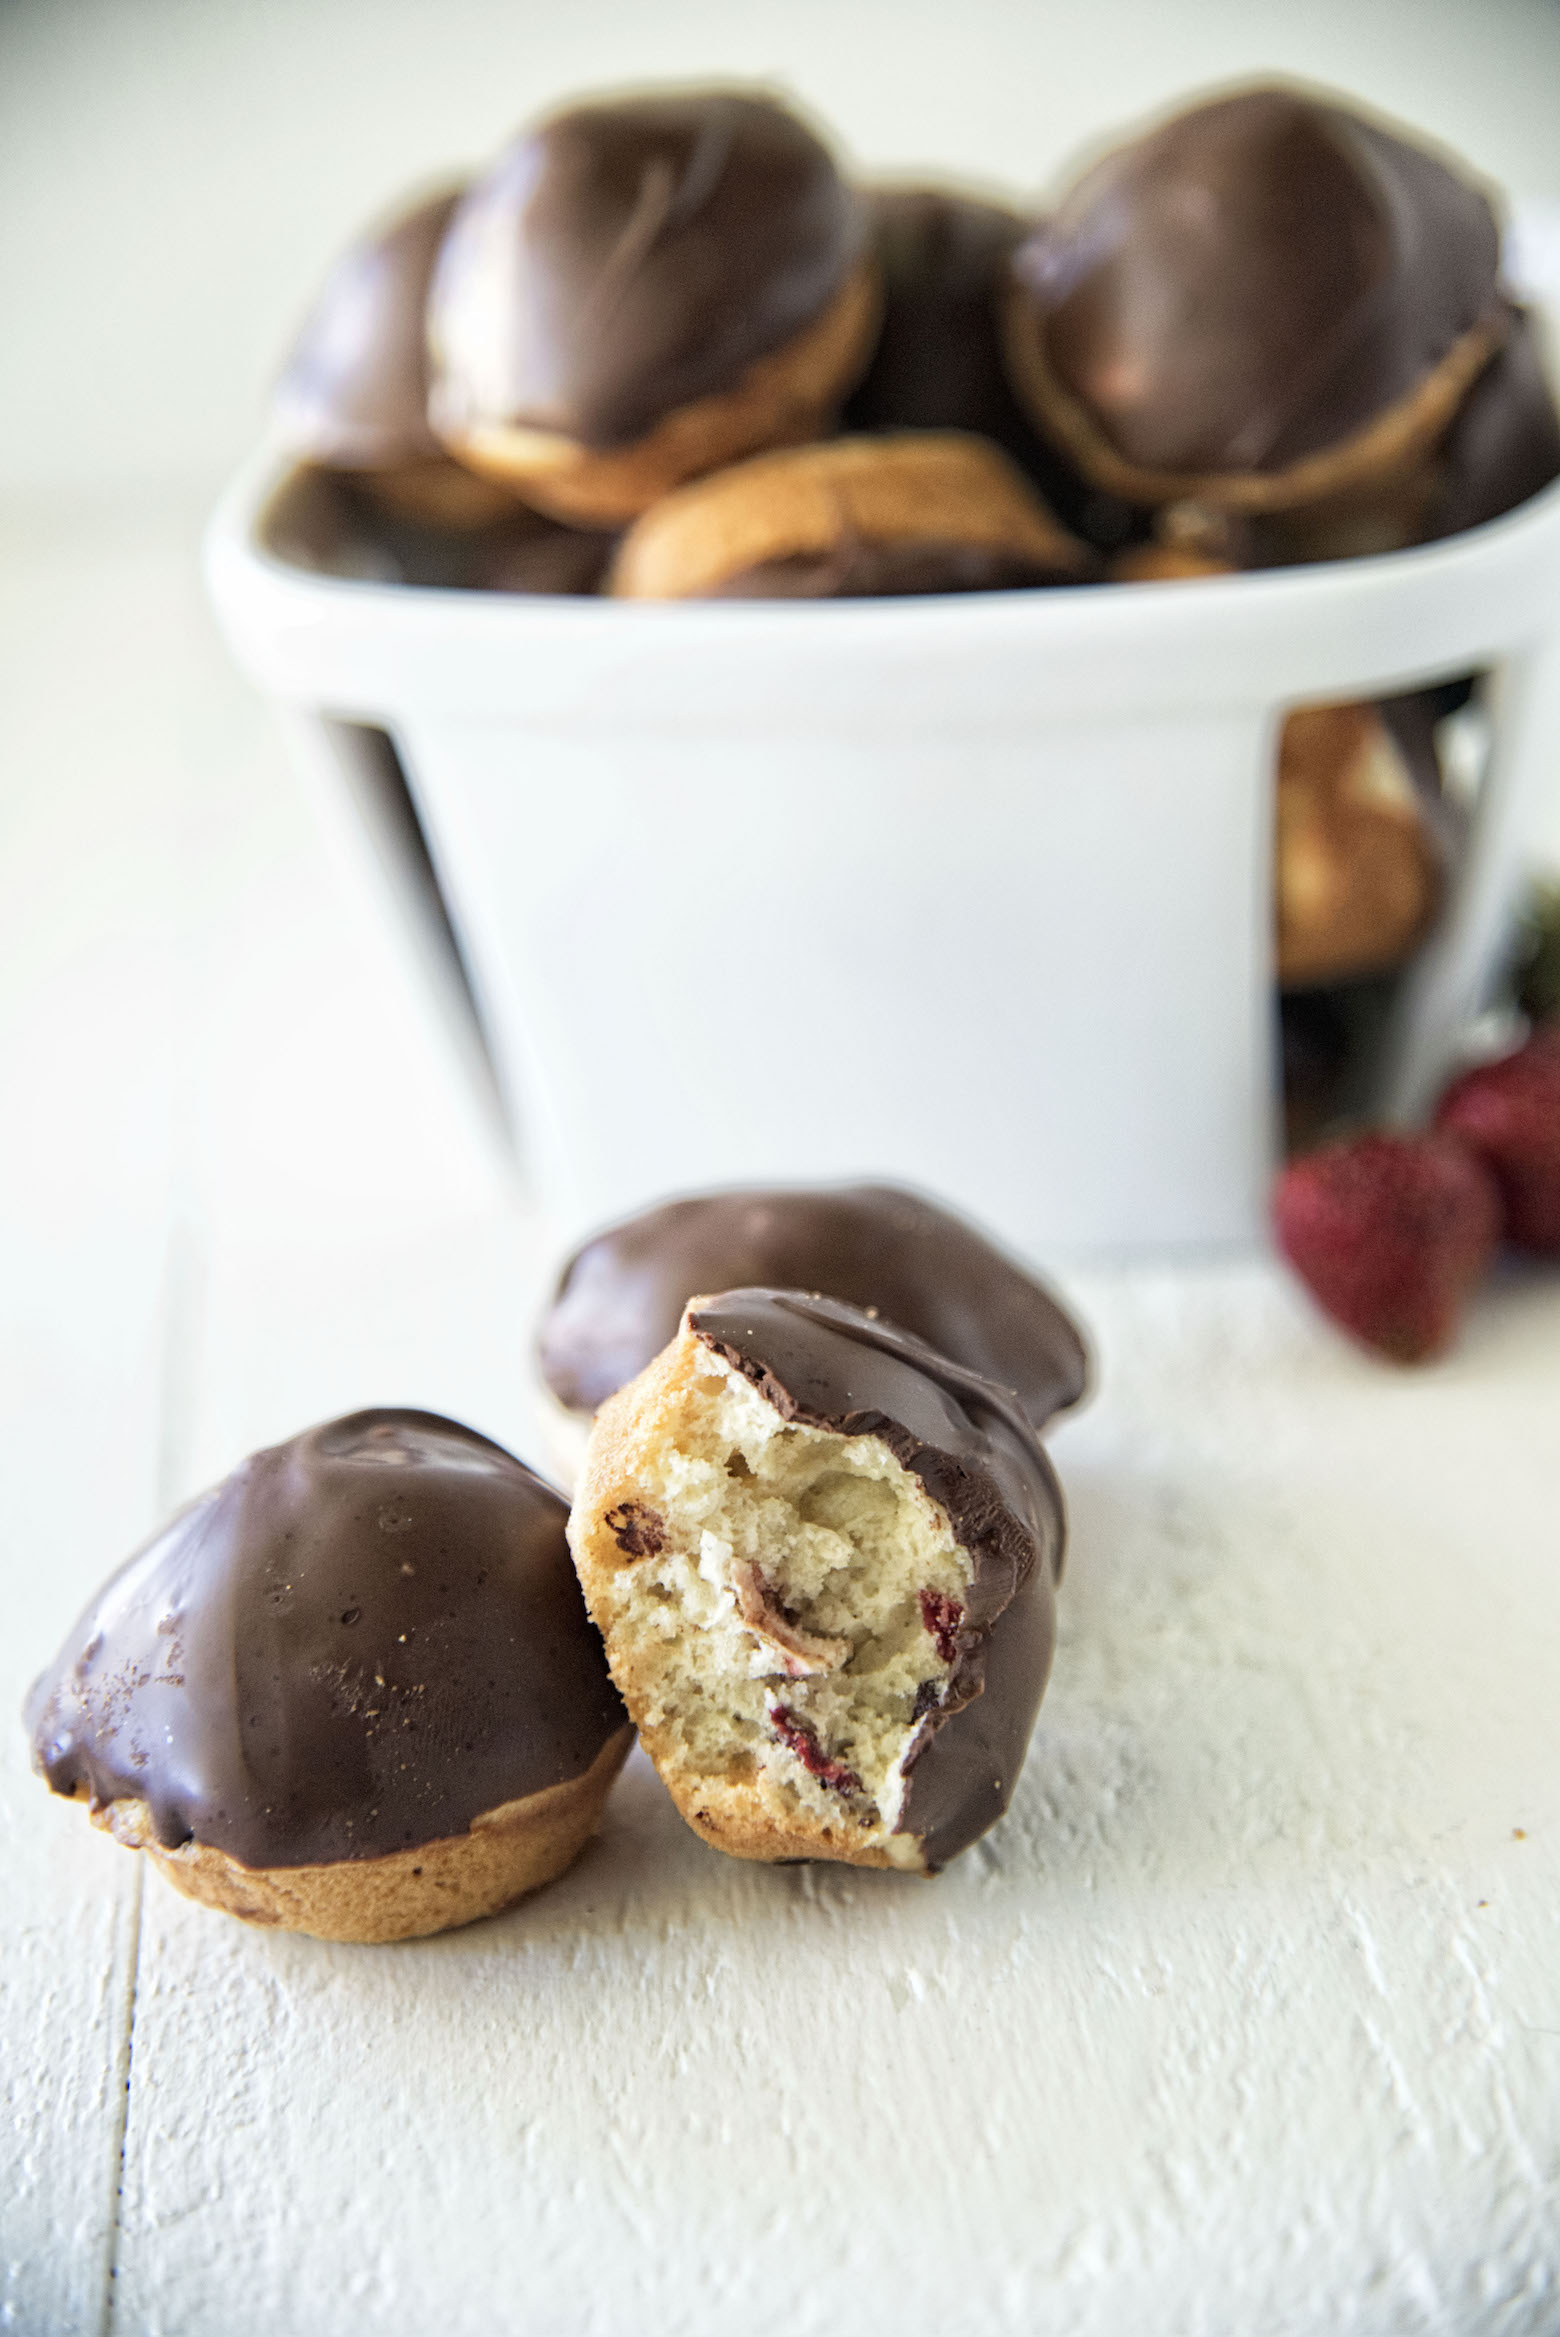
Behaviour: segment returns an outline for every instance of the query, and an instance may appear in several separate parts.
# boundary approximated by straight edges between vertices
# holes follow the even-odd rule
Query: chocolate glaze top
[[[957,1655],[941,1704],[924,1714],[906,1763],[908,1789],[897,1830],[917,1836],[929,1865],[939,1866],[983,1832],[1006,1807],[1018,1777],[1048,1674],[1054,1643],[1054,1595],[1063,1557],[1065,1525],[1061,1493],[1047,1455],[1011,1393],[895,1325],[840,1301],[775,1289],[743,1289],[689,1309],[689,1331],[751,1382],[784,1419],[846,1435],[879,1437],[942,1507],[973,1566],[973,1578],[956,1635]]]
[[[258,1869],[370,1858],[464,1832],[479,1813],[581,1775],[627,1720],[585,1610],[565,1541],[566,1503],[530,1469],[473,1431],[423,1411],[361,1411],[256,1454],[180,1514],[114,1577],[80,1621],[27,1703],[36,1764],[57,1793],[146,1801],[158,1841],[171,1848],[193,1838]]]
[[[734,386],[750,363],[800,332],[841,288],[864,242],[859,207],[820,141],[787,110],[768,99],[720,92],[581,106],[560,114],[512,144],[461,203],[440,255],[428,311],[436,357],[435,420],[452,432],[480,422],[542,427],[600,449],[631,442],[673,409]]]
[[[396,218],[388,227],[352,246],[334,266],[307,317],[273,395],[273,413],[293,452],[303,459],[343,468],[383,468],[444,453],[429,425],[425,308],[436,256],[462,191],[457,187],[442,190]]]
[[[1009,385],[998,311],[1007,291],[1011,257],[1036,224],[1004,206],[935,186],[867,188],[864,199],[883,292],[882,323],[871,363],[842,410],[843,428],[855,432],[934,429],[965,429],[994,441],[1016,462],[1067,526],[1087,540],[1115,545],[1129,525],[1126,509],[1085,482],[1060,451],[1039,435]],[[999,585],[1059,581],[1055,573],[1002,579]],[[956,590],[997,588],[951,584],[916,589]]]
[[[1009,208],[934,188],[905,187],[866,190],[868,217],[883,280],[884,319],[872,361],[847,405],[847,427],[854,429],[966,429],[982,433],[1009,448],[1027,450],[1034,441],[1007,383],[996,308],[1010,258],[1033,224]]]
[[[589,1412],[639,1373],[674,1336],[689,1298],[708,1292],[756,1284],[820,1292],[879,1312],[960,1364],[1015,1390],[1025,1415],[1036,1428],[1081,1397],[1088,1381],[1087,1355],[1079,1329],[1045,1288],[962,1219],[909,1192],[886,1185],[832,1188],[722,1191],[670,1201],[608,1229],[583,1246],[567,1264],[538,1338],[543,1375],[562,1404]]]
[[[1046,363],[1126,459],[1147,467],[1183,471],[1272,471],[1339,442],[1412,391],[1461,336],[1496,313],[1499,233],[1489,198],[1432,154],[1345,109],[1282,88],[1261,88],[1195,108],[1099,162],[1014,257],[1014,276],[1039,307]]]

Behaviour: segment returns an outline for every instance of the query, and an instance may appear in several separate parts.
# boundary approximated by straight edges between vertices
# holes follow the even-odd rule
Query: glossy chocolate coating
[[[1140,466],[1188,473],[1274,471],[1342,440],[1411,392],[1463,334],[1495,313],[1500,236],[1488,197],[1431,153],[1342,108],[1279,88],[1254,90],[1191,110],[1097,164],[1014,257],[1014,276],[1038,307],[1043,351],[1052,375],[1079,400],[1121,455]]]
[[[546,1383],[565,1406],[590,1412],[641,1371],[675,1335],[689,1298],[759,1283],[816,1292],[878,1311],[960,1364],[1013,1389],[1034,1428],[1079,1399],[1088,1381],[1087,1355],[1077,1326],[1043,1287],[967,1223],[916,1195],[889,1186],[725,1191],[671,1201],[607,1229],[581,1248],[566,1266],[538,1339]]]
[[[1013,439],[1027,446],[1033,439],[1009,387],[1001,352],[997,304],[1011,256],[1032,224],[1005,207],[933,188],[868,189],[865,196],[873,244],[883,278],[884,314],[874,357],[845,409],[848,429],[968,429],[1008,446]]]
[[[462,192],[458,187],[442,190],[348,250],[332,269],[294,345],[273,397],[273,413],[291,448],[302,459],[346,469],[386,468],[412,460],[441,456],[444,451],[429,427],[425,307],[437,253]]]
[[[1470,391],[1438,452],[1440,479],[1425,519],[1427,540],[1449,535],[1509,512],[1560,476],[1560,418],[1546,373],[1537,328],[1529,312],[1512,307],[1506,341]]]
[[[768,100],[725,92],[582,106],[559,115],[514,143],[465,197],[444,242],[430,298],[429,318],[440,378],[436,395],[441,425],[512,424],[554,431],[596,449],[631,443],[676,407],[733,387],[751,362],[797,335],[841,289],[863,243],[859,206],[820,141],[785,109]]]
[[[883,320],[871,364],[843,409],[843,427],[850,431],[950,428],[973,431],[994,441],[1015,460],[1066,524],[1088,540],[1114,546],[1129,530],[1127,509],[1094,489],[1038,434],[1010,388],[1003,357],[998,311],[1013,253],[1035,224],[1004,206],[932,186],[865,190],[872,245],[883,283]],[[991,589],[984,584],[886,589]],[[1011,579],[1015,583],[1057,581],[1051,575]]]
[[[923,1340],[856,1307],[790,1290],[736,1289],[689,1314],[689,1330],[754,1385],[784,1419],[850,1436],[875,1435],[941,1506],[974,1568],[943,1702],[924,1715],[905,1767],[909,1782],[898,1830],[919,1838],[928,1866],[939,1867],[978,1837],[1007,1807],[1025,1756],[1055,1647],[1054,1596],[1062,1562],[1066,1526],[1060,1488],[1039,1440],[1009,1391],[948,1359]]]
[[[326,1424],[253,1456],[180,1514],[109,1582],[31,1693],[27,1714],[37,1767],[62,1795],[86,1785],[96,1805],[131,1797],[147,1802],[158,1841],[171,1848],[193,1838],[257,1869],[372,1858],[466,1830],[479,1813],[581,1775],[626,1721],[567,1554],[565,1501],[522,1463],[466,1427],[417,1410],[369,1410]]]
[[[913,596],[1017,589],[1080,581],[1077,568],[1048,565],[1014,553],[932,540],[883,543],[853,538],[825,552],[793,555],[764,562],[730,576],[708,597],[722,599],[793,599]]]

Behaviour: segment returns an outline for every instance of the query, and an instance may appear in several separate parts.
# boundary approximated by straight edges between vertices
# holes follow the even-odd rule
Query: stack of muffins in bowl
[[[773,98],[725,91],[577,105],[524,133],[478,178],[424,198],[346,255],[329,277],[279,384],[275,409],[285,443],[368,509],[471,538],[468,582],[646,597],[827,597],[1180,577],[1392,549],[1458,531],[1513,507],[1560,471],[1560,432],[1529,315],[1503,290],[1493,199],[1448,161],[1335,102],[1267,87],[1202,103],[1104,157],[1042,217],[938,187],[855,188],[813,130]]]
[[[1400,550],[1498,518],[1560,475],[1560,432],[1534,320],[1502,283],[1496,200],[1454,159],[1327,96],[1277,85],[1215,96],[1104,154],[1042,215],[940,186],[854,186],[816,132],[770,95],[720,90],[574,105],[520,135],[482,175],[419,200],[337,263],[303,329],[275,396],[280,439],[299,467],[283,533],[302,564],[415,584],[651,600],[815,600],[1164,583]],[[1442,691],[1292,713],[1278,754],[1274,942],[1297,1130],[1320,1124],[1350,1043],[1433,926],[1461,840],[1436,751],[1436,724],[1471,694],[1473,676],[1449,676]]]

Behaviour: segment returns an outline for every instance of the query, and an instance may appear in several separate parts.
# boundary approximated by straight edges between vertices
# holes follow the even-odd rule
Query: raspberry
[[[956,1633],[965,1613],[962,1605],[948,1595],[929,1589],[922,1589],[918,1595],[921,1615],[926,1632],[933,1637],[939,1659],[946,1664],[953,1664],[958,1651]]]
[[[1482,1159],[1501,1191],[1506,1237],[1516,1245],[1539,1253],[1560,1254],[1560,1019],[1542,1026],[1522,1048],[1502,1060],[1472,1070],[1451,1084],[1434,1116],[1437,1130],[1460,1139]]]
[[[1444,1135],[1414,1136],[1375,1132],[1324,1147],[1291,1163],[1277,1181],[1273,1216],[1281,1248],[1326,1313],[1361,1342],[1396,1362],[1419,1363],[1445,1352],[1455,1334],[1465,1300],[1485,1272],[1499,1237],[1500,1203],[1496,1185],[1483,1164],[1461,1144]]]
[[[783,1705],[772,1701],[767,1706],[768,1716],[778,1738],[815,1778],[826,1787],[847,1796],[859,1796],[863,1790],[861,1778],[843,1762],[824,1753],[812,1725]]]

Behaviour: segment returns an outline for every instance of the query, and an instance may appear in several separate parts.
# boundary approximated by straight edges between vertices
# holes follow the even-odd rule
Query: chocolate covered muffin
[[[384,1941],[438,1931],[493,1912],[563,1872],[593,1830],[632,1736],[569,1562],[564,1501],[520,1461],[467,1428],[421,1411],[371,1410],[322,1425],[251,1458],[185,1510],[107,1584],[31,1693],[27,1713],[36,1764],[54,1792],[87,1800],[94,1821],[149,1855],[184,1894],[254,1922],[343,1940]]]
[[[1011,1799],[1050,1666],[1064,1526],[1060,1490],[1032,1425],[1008,1391],[864,1309],[796,1292],[748,1288],[693,1302],[673,1343],[598,1415],[570,1525],[571,1546],[618,1685],[681,1814],[704,1839],[740,1858],[815,1858],[933,1873],[994,1823]]]
[[[999,314],[1011,256],[1032,224],[1009,207],[934,187],[905,186],[863,189],[872,243],[883,280],[883,320],[871,359],[846,408],[846,427],[859,430],[959,430],[979,432],[1014,452],[1033,438],[1015,401],[1003,362]]]
[[[1045,1286],[963,1219],[914,1193],[887,1185],[731,1190],[672,1199],[593,1236],[568,1262],[538,1335],[539,1359],[548,1388],[571,1411],[590,1412],[646,1367],[676,1334],[686,1304],[697,1292],[760,1284],[799,1288],[859,1305],[929,1342],[960,1366],[1008,1387],[1035,1428],[1081,1399],[1088,1381],[1088,1355],[1078,1327]]]
[[[884,286],[882,324],[869,366],[843,409],[842,426],[849,432],[957,430],[976,433],[998,446],[1018,465],[1070,531],[1095,545],[1114,546],[1133,524],[1126,506],[1091,486],[1039,432],[1013,392],[1002,349],[1002,320],[1012,256],[1036,223],[1010,206],[941,186],[905,185],[864,188],[872,245]]]
[[[1091,572],[1090,554],[1062,528],[1007,457],[978,437],[950,432],[907,432],[847,438],[755,456],[662,497],[627,530],[613,562],[608,589],[631,598],[828,598],[964,592],[1078,582]]]
[[[1095,165],[1016,253],[1006,319],[1008,362],[1025,408],[1094,484],[1146,508],[1183,502],[1262,518],[1269,559],[1376,550],[1419,539],[1433,523],[1438,450],[1472,389],[1514,334],[1512,311],[1498,284],[1499,230],[1490,194],[1435,153],[1344,106],[1287,87],[1257,88],[1190,109]]]
[[[678,482],[759,449],[816,435],[861,371],[877,328],[878,292],[858,202],[820,141],[790,111],[767,97],[718,91],[575,106],[518,139],[464,197],[445,237],[430,295],[433,424],[456,456],[562,518],[598,526],[623,522]]]
[[[1353,703],[1296,710],[1285,719],[1280,742],[1275,831],[1275,948],[1277,980],[1286,989],[1362,979],[1398,966],[1426,936],[1440,902],[1444,875],[1442,850],[1430,814],[1440,786],[1430,726],[1392,728],[1373,705]]]
[[[332,268],[306,319],[272,395],[272,418],[283,442],[296,459],[344,475],[364,500],[400,518],[457,528],[481,527],[514,513],[514,497],[451,458],[429,425],[425,307],[437,252],[461,197],[458,185],[430,194],[351,246]]]

